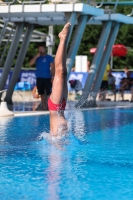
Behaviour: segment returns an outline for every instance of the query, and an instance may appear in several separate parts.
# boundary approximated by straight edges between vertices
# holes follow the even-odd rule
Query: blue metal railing
[[[45,4],[52,3],[56,5],[56,4],[61,3],[72,3],[70,4],[80,3],[78,2],[83,3],[90,4],[91,6],[92,1],[97,2],[94,0],[42,0],[38,1],[34,0],[30,0],[24,1],[26,0],[22,1],[24,0],[15,0],[9,1],[11,0],[6,0],[6,3],[5,1],[1,2],[0,1],[0,5],[5,5],[5,3],[8,7],[8,12],[10,13],[11,4],[12,5],[21,4],[22,6],[22,12],[24,12],[24,8],[26,4],[31,4],[29,5],[38,4],[40,5],[40,12],[42,12],[42,5]]]
[[[38,1],[34,0],[30,0],[24,1],[26,0],[22,1],[24,0],[15,0],[11,1],[9,0],[5,0],[7,1],[0,2],[0,5],[5,4],[9,5],[18,4],[23,4],[21,5],[25,4],[23,5],[28,4],[40,4],[40,5],[44,3],[57,3],[59,2],[64,3],[62,2],[67,3],[74,3],[72,4],[79,3],[84,3],[91,4],[92,1],[96,2],[96,0],[42,0]]]
[[[133,5],[133,0],[126,0],[128,1],[122,0],[78,0],[80,1],[76,0],[62,0],[62,2],[71,3],[69,2],[73,3],[80,2],[84,3],[88,3],[89,5],[89,2],[93,1],[97,2],[97,3],[99,7],[106,5],[111,5],[116,6],[116,4],[119,5]],[[0,4],[11,4],[9,5],[16,4],[29,4],[48,3],[53,1],[51,0],[39,0],[41,1],[30,0],[24,1],[26,0],[22,1],[24,0],[15,0],[11,1],[9,0],[5,0],[7,1],[0,2]],[[61,2],[61,0],[56,1],[59,2]]]
[[[104,6],[108,5],[106,6],[112,6],[110,5],[114,6],[115,4],[120,5],[126,6],[125,5],[129,6],[133,5],[133,0],[126,0],[128,1],[124,0],[119,0],[119,2],[116,1],[118,0],[103,0],[103,3],[102,0],[97,0],[99,7],[102,1],[102,6],[106,5]]]
[[[99,3],[98,4],[97,8],[100,8],[105,5],[109,5],[111,4],[109,3],[114,3],[110,5],[112,5],[114,6],[114,8],[110,10],[114,10],[112,11],[116,10],[117,6],[119,2],[119,0],[115,0],[115,2],[113,2],[110,0],[103,0]]]
[[[29,4],[31,5],[36,4],[40,4],[40,12],[42,12],[42,5],[47,3],[51,3],[56,4],[60,2],[61,3],[73,3],[71,4],[79,3],[83,3],[90,4],[91,6],[91,2],[97,3],[96,4],[95,8],[102,8],[106,6],[111,6],[110,10],[113,11],[115,11],[117,7],[117,6],[121,5],[125,6],[125,5],[129,6],[133,5],[133,0],[127,0],[129,1],[121,0],[42,0],[38,1],[34,0],[15,0],[9,1],[11,0],[6,0],[6,3],[5,1],[1,2],[0,1],[0,5],[6,4],[7,6],[8,4],[8,11],[10,14],[10,9],[11,5],[17,4],[21,4],[22,6],[22,12],[24,12],[24,9],[25,5]],[[131,16],[133,13],[132,11],[128,16]],[[113,9],[112,7],[113,5]]]
[[[6,5],[4,4],[8,5],[8,11],[10,14],[10,9],[11,5],[18,4],[22,4],[22,12],[24,12],[24,8],[25,4],[31,4],[29,5],[36,4],[40,4],[40,12],[42,12],[42,4],[46,3],[47,0],[37,1],[30,1],[32,0],[26,1],[14,0],[12,1],[0,2],[0,5],[4,5],[2,4]]]
[[[119,6],[133,6],[133,0],[126,0],[128,1],[122,0],[101,0],[101,3],[100,0],[97,4],[99,5],[96,7],[100,8],[104,6],[106,10],[106,7],[109,7],[109,9],[111,5],[111,9],[109,10],[115,11],[118,5]],[[130,16],[129,17],[133,15],[133,7],[131,13],[126,16]],[[113,10],[112,7],[112,6],[114,6]]]
[[[133,15],[133,7],[131,13],[126,16],[130,16],[129,17]]]

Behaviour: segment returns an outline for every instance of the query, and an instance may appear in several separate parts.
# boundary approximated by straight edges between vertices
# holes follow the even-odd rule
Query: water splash
[[[61,113],[57,111],[57,114],[56,112],[58,119],[57,121],[58,125],[58,132],[57,136],[52,136],[51,137],[50,132],[47,128],[47,133],[45,132],[40,134],[39,139],[44,139],[48,141],[53,144],[54,143],[65,141],[67,140],[72,126],[75,127],[75,134],[74,134],[77,139],[83,142],[87,141],[86,140],[86,134],[84,126],[84,120],[82,120],[82,124],[81,122],[80,127],[78,126],[76,128],[75,124],[75,120],[77,117],[77,122],[76,124],[78,125],[78,120],[77,115],[78,116],[80,120],[80,116],[81,108],[86,102],[86,101],[90,101],[96,97],[95,93],[93,92],[91,92],[89,96],[86,98],[85,99],[86,95],[83,96],[73,107],[74,112],[70,114],[69,118],[67,122],[67,129],[66,131],[66,126],[62,125],[64,124],[61,125],[60,119],[60,115]]]

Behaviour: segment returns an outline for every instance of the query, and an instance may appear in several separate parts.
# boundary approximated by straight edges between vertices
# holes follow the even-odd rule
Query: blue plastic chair
[[[31,90],[31,84],[28,82],[18,82],[15,87],[14,90],[24,91],[28,91]]]

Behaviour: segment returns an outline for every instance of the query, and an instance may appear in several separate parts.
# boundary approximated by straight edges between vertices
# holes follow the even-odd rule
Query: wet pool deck
[[[35,110],[39,104],[40,103],[40,99],[34,99],[31,92],[18,92],[20,93],[15,93],[13,96],[13,102],[14,102],[12,110],[13,110],[14,114],[14,116],[23,116],[40,115],[45,115],[50,113],[47,111],[35,111]],[[122,101],[118,99],[117,101],[113,101],[113,96],[111,96],[111,101],[98,101],[97,99],[97,107],[93,108],[89,108],[81,109],[79,110],[84,110],[101,109],[110,109],[124,107],[133,107],[133,102],[127,101]],[[73,99],[71,94],[70,96],[69,94],[66,109],[67,110],[75,110],[74,106],[77,101]],[[126,99],[130,100],[131,95],[129,94],[125,96],[125,100]]]
[[[21,102],[17,102],[17,104],[15,101],[13,108],[14,115],[15,117],[20,116],[29,116],[33,115],[31,116],[38,115],[45,115],[49,114],[49,111],[35,111],[35,109],[40,102],[38,101],[36,102],[27,102],[29,103],[23,102],[25,103]],[[89,108],[79,109],[81,110],[104,109],[109,109],[120,108],[129,107],[133,107],[133,103],[129,102],[121,102],[105,101],[103,102],[97,101],[97,107],[93,108]],[[66,110],[75,110],[74,105],[77,102],[75,101],[68,101],[67,103]]]

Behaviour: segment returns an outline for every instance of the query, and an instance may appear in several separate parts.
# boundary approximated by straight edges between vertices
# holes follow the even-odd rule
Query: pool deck
[[[35,110],[39,104],[40,103],[40,99],[34,99],[31,93],[32,92],[23,92],[21,93],[15,93],[13,99],[14,105],[13,103],[13,108],[14,116],[16,117],[25,116],[29,116],[48,115],[49,113],[49,111],[35,111]],[[111,100],[112,101],[98,101],[97,99],[97,107],[93,108],[89,108],[79,109],[80,110],[86,110],[109,109],[132,107],[133,107],[133,102],[130,102],[130,96],[129,94],[125,96],[125,99],[128,99],[128,101],[124,101],[116,100],[118,101],[113,101],[113,96]],[[77,101],[73,99],[71,95],[70,97],[69,95],[66,108],[66,111],[70,111],[79,110],[76,108],[75,110],[74,106]]]
[[[94,110],[103,109],[107,109],[122,108],[133,107],[133,103],[129,102],[121,102],[105,101],[103,102],[97,101],[97,107],[93,108],[88,108],[78,109],[81,110]],[[34,110],[26,111],[27,107],[28,108],[32,109],[32,104],[30,107],[30,102],[27,106],[26,103],[23,107],[23,110],[19,111],[14,111],[14,115],[15,117],[26,116],[48,115],[49,113],[49,111],[36,111]],[[74,105],[76,101],[68,101],[66,109],[66,111],[73,111],[75,110]],[[20,103],[22,103],[21,101]],[[38,103],[39,105],[39,102]]]

